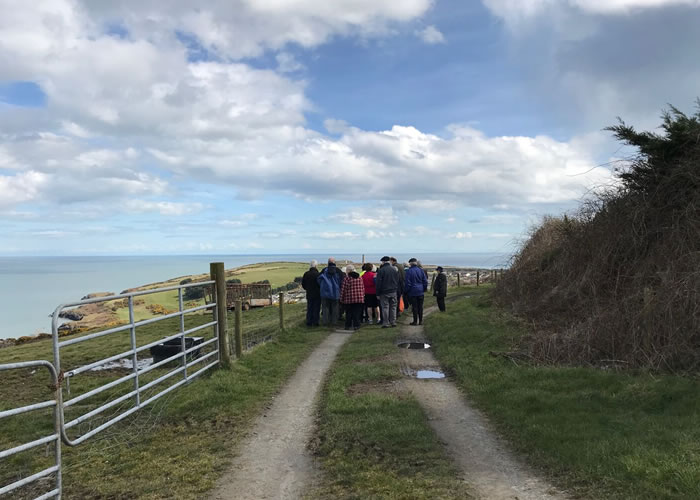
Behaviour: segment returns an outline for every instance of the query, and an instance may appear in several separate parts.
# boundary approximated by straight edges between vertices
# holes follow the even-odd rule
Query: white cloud
[[[34,171],[28,171],[10,176],[6,176],[0,175],[0,209],[8,208],[15,205],[31,201],[38,197],[39,192],[48,184],[48,176],[42,173]]]
[[[326,217],[326,221],[355,225],[372,228],[384,228],[398,224],[399,220],[391,207],[359,207]]]
[[[249,225],[251,221],[258,219],[260,215],[256,213],[244,213],[237,216],[221,220],[218,223],[225,226],[232,227],[244,227]]]
[[[472,232],[457,232],[455,233],[449,234],[448,237],[454,239],[471,239],[473,236]]]
[[[284,238],[297,235],[297,232],[293,230],[283,230],[279,231],[266,231],[257,233],[257,237],[267,239],[275,239]]]
[[[397,202],[393,203],[394,209],[400,212],[413,213],[422,213],[426,212],[437,213],[454,210],[462,204],[457,200],[435,199],[414,199],[407,202]]]
[[[195,4],[187,0],[172,0],[164,10],[162,2],[155,0],[125,0],[118,2],[107,0],[92,0],[83,2],[91,17],[99,20],[124,19],[126,27],[134,37],[151,35],[155,39],[171,36],[175,30],[193,35],[205,49],[222,56],[236,58],[260,56],[266,49],[279,50],[291,43],[306,47],[315,47],[325,42],[333,35],[371,37],[383,36],[390,33],[390,24],[397,22],[407,22],[422,16],[432,6],[432,0],[405,0],[398,2],[391,0],[355,0],[351,2],[330,2],[319,0],[212,0]]]
[[[567,202],[578,198],[591,183],[607,182],[610,171],[596,166],[581,146],[547,137],[488,137],[471,127],[453,126],[441,137],[405,125],[382,131],[363,131],[337,121],[326,121],[328,130],[340,137],[330,137],[307,128],[304,114],[313,108],[305,94],[305,83],[233,60],[283,48],[289,43],[315,47],[333,35],[386,36],[391,23],[415,20],[431,6],[430,0],[385,1],[357,0],[351,4],[307,0],[211,2],[195,7],[183,0],[172,1],[166,10],[157,0],[83,2],[64,0],[17,3],[0,0],[0,56],[0,79],[37,81],[47,96],[47,110],[30,135],[0,135],[0,165],[7,164],[21,173],[13,177],[0,177],[1,204],[7,207],[38,198],[59,203],[116,198],[129,200],[163,196],[172,189],[166,178],[234,186],[237,198],[259,197],[267,191],[286,193],[303,199],[386,200],[394,207],[369,212],[361,210],[337,215],[338,221],[374,229],[397,223],[396,210],[451,210],[460,205],[485,206]],[[181,215],[194,207],[176,201],[124,203],[126,210]],[[187,49],[175,35],[175,30],[194,36],[203,48],[222,56],[217,62],[193,62],[187,58]],[[128,35],[122,38],[102,32],[104,24],[120,18]],[[220,222],[233,228],[246,221],[235,218]],[[392,182],[368,182],[372,177]],[[281,55],[280,64],[292,62]]]
[[[276,55],[276,60],[278,64],[277,70],[282,73],[292,73],[300,71],[306,67],[298,61],[296,59],[293,54],[286,52],[281,52]]]
[[[328,240],[341,240],[356,239],[360,237],[359,233],[348,232],[350,231],[342,232],[325,231],[323,232],[316,233],[316,237],[321,239]]]
[[[599,14],[622,14],[640,10],[682,5],[687,6],[700,6],[700,0],[482,0],[485,5],[495,14],[512,24],[517,24],[529,18],[542,14],[551,14],[553,8],[562,7],[571,7],[584,12]]]
[[[79,233],[69,231],[53,230],[47,230],[43,231],[37,231],[30,234],[36,236],[54,238],[60,238],[77,235]]]
[[[434,25],[430,25],[425,28],[421,30],[416,31],[415,34],[425,43],[430,45],[446,43],[446,40],[443,34],[434,26]]]
[[[165,216],[179,216],[196,213],[202,210],[203,206],[199,203],[186,203],[163,201],[129,200],[125,203],[126,209],[131,212],[138,213],[144,213],[155,212]]]

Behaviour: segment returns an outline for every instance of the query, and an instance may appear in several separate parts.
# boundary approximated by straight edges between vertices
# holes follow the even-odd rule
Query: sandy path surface
[[[448,452],[463,472],[466,480],[479,498],[532,500],[541,499],[562,499],[567,498],[517,460],[492,430],[484,416],[469,404],[454,383],[447,379],[425,380],[411,378],[404,381],[406,386],[415,396],[426,411],[431,426],[446,445]],[[426,350],[403,350],[403,370],[408,372],[427,369],[440,370],[439,364],[430,351]],[[423,326],[402,326],[402,338],[409,340],[424,340]],[[434,312],[435,308],[426,309],[426,314]]]
[[[229,471],[219,481],[210,498],[219,500],[230,499],[244,500],[261,499],[296,499],[301,497],[315,474],[312,457],[306,448],[314,429],[315,404],[324,377],[341,347],[351,336],[347,333],[337,332],[331,334],[299,367],[296,373],[288,382],[269,409],[257,419],[250,434],[241,445]]]

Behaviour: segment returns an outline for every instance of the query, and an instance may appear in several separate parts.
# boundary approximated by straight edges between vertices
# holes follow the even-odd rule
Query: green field
[[[301,276],[309,268],[308,264],[285,262],[273,262],[248,265],[226,271],[226,279],[237,278],[243,283],[251,283],[264,280],[269,280],[271,287],[276,288],[294,281],[296,277]],[[177,290],[146,295],[138,298],[143,299],[144,303],[135,305],[134,310],[134,315],[137,321],[154,317],[154,313],[148,309],[148,305],[159,305],[169,311],[174,311],[178,310],[179,303]],[[138,289],[146,289],[176,285],[187,277],[182,277],[165,282],[145,286]],[[119,321],[124,322],[129,322],[129,313],[128,308],[122,307],[115,311]],[[200,281],[209,279],[208,275],[194,275],[188,278]],[[190,307],[203,304],[203,300],[191,301]]]
[[[610,370],[588,367],[562,367],[533,365],[517,357],[510,359],[490,354],[516,350],[518,344],[527,331],[510,317],[492,306],[482,289],[473,289],[474,297],[448,305],[448,313],[428,316],[426,331],[441,364],[460,386],[468,397],[480,407],[520,453],[566,489],[588,498],[653,499],[700,499],[700,385],[698,378]]]

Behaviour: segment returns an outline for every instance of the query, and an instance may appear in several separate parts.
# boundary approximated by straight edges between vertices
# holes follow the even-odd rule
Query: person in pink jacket
[[[365,290],[364,303],[366,310],[368,324],[373,324],[373,319],[378,322],[379,318],[379,314],[378,299],[377,299],[375,282],[376,272],[372,271],[374,267],[372,263],[367,263],[363,265],[364,272],[362,276]]]

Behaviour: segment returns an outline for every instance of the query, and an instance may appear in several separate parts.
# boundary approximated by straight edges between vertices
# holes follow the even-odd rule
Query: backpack
[[[334,274],[334,277],[329,276],[325,269],[319,276],[319,280],[321,297],[324,298],[339,299],[340,292],[339,287]]]

